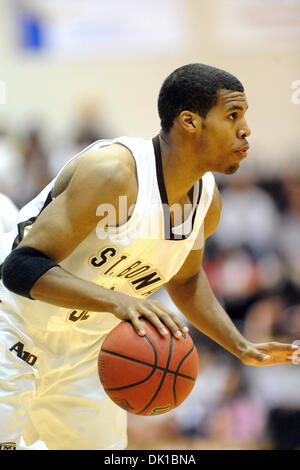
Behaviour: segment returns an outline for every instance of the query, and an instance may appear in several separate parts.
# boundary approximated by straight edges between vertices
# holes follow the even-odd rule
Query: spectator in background
[[[55,143],[50,155],[49,168],[51,177],[55,177],[67,161],[73,156],[92,143],[100,139],[108,139],[112,137],[112,131],[104,125],[101,119],[102,112],[101,103],[99,105],[99,99],[96,97],[84,97],[81,102],[77,111],[75,109],[74,114],[76,117],[73,126],[75,130],[69,137],[65,135]]]
[[[1,193],[0,194],[0,234],[8,232],[15,228],[17,222],[17,218],[18,210],[15,204],[5,195]]]
[[[224,209],[223,218],[214,237],[216,245],[215,256],[206,262],[209,277],[226,305],[227,311],[235,320],[239,319],[245,336],[252,341],[259,342],[271,337],[275,341],[292,342],[294,338],[300,338],[300,183],[300,177],[295,175],[284,180],[282,185],[286,203],[283,213],[277,211],[275,204],[267,192],[244,181],[231,184],[222,192]],[[247,368],[245,372],[249,389],[244,410],[249,411],[254,404],[264,412],[260,420],[260,425],[265,437],[261,444],[272,449],[293,449],[300,448],[300,402],[299,397],[300,377],[291,365],[284,370],[282,366],[277,366],[265,372],[258,368]],[[230,404],[221,402],[217,404],[209,422],[210,438],[230,440],[234,438],[234,417],[241,404],[240,399]],[[256,211],[249,211],[255,203]]]
[[[29,199],[31,199],[37,195],[50,181],[50,175],[48,169],[48,155],[46,151],[42,142],[40,131],[34,129],[28,132],[28,136],[25,140],[24,146],[24,150],[25,168],[27,175],[27,183],[29,190],[31,193]]]
[[[256,448],[265,428],[265,415],[264,408],[251,399],[248,389],[248,384],[240,367],[237,365],[230,369],[224,383],[224,387],[222,396],[208,420],[207,427],[207,436],[214,441],[246,448],[249,449]]]
[[[20,207],[24,202],[24,194],[25,190],[24,185],[24,159],[20,150],[13,140],[8,135],[4,128],[0,128],[0,191],[13,200],[16,205]]]
[[[9,238],[6,239],[6,234],[15,228],[16,228],[17,220],[18,210],[14,203],[4,194],[0,193],[0,264],[2,263],[6,255],[6,243],[9,243]]]
[[[76,127],[76,131],[74,139],[75,145],[80,149],[81,149],[100,139],[109,138],[104,129],[99,124],[99,120],[100,110],[98,106],[97,101],[91,99],[85,101],[81,104],[78,115],[79,121]]]
[[[279,365],[264,372],[259,368],[245,369],[247,377],[251,396],[253,401],[258,402],[264,407],[266,415],[265,437],[269,440],[264,444],[275,450],[288,450],[300,448],[300,379],[299,372],[292,365],[285,368]],[[244,331],[246,337],[252,341],[264,341],[264,337],[271,338],[275,341],[288,341],[292,342],[294,338],[300,338],[300,304],[287,307],[289,299],[281,295],[273,295],[254,304],[247,312]]]
[[[236,320],[243,320],[246,311],[260,296],[263,291],[273,290],[281,286],[283,276],[282,267],[276,249],[276,239],[274,234],[278,233],[280,225],[280,212],[269,193],[256,185],[245,175],[234,179],[221,192],[223,200],[223,215],[218,228],[212,239],[215,245],[213,256],[205,262],[208,277],[216,293],[222,298],[226,309],[231,317]]]
[[[300,177],[296,175],[295,176],[289,177],[283,180],[283,188],[287,203],[286,208],[283,213],[280,227],[275,238],[277,242],[277,248],[283,259],[285,266],[285,272],[288,282],[290,282],[294,291],[298,290],[298,301],[300,301],[299,295],[300,289]]]
[[[27,137],[21,137],[18,139],[12,139],[4,130],[0,131],[0,191],[5,194],[19,207],[25,204],[34,197],[47,185],[50,180],[50,176],[48,170],[48,156],[42,142],[40,132],[35,129],[28,131]]]
[[[255,258],[258,257],[275,249],[275,245],[274,234],[278,231],[280,219],[278,211],[274,202],[268,193],[254,184],[251,180],[244,175],[243,177],[234,177],[222,192],[223,206],[223,214],[217,231],[214,236],[216,242],[222,250],[234,249],[243,246],[248,247]]]
[[[300,448],[300,393],[299,395],[300,382],[299,371],[297,367],[290,365],[285,369],[281,364],[264,371],[260,368],[248,368],[245,370],[249,386],[249,390],[252,401],[259,404],[264,408],[266,415],[266,423],[265,436],[269,441],[269,445],[274,449],[280,448],[281,440],[285,449],[293,449]]]
[[[246,337],[251,341],[259,341],[263,342],[267,338],[271,337],[278,341],[285,336],[282,325],[283,317],[283,313],[286,306],[283,298],[278,295],[273,295],[254,303],[248,311],[247,310],[244,326],[244,332]]]
[[[214,348],[208,345],[198,344],[197,348],[199,355],[199,375],[191,393],[181,405],[173,411],[176,425],[181,434],[195,437],[200,436],[205,439],[208,434],[208,423],[216,408],[222,399],[227,380],[231,370],[231,366],[230,359],[222,352],[216,353]]]

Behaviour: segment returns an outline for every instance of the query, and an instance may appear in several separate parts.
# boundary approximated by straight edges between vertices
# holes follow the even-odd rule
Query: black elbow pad
[[[7,289],[17,294],[28,298],[34,300],[30,294],[30,290],[38,279],[46,272],[53,267],[58,266],[59,265],[43,253],[38,250],[28,247],[21,247],[12,251],[5,260],[2,266],[2,277],[3,283]]]

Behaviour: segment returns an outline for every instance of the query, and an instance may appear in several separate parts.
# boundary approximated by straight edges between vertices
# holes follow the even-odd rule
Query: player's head
[[[244,155],[235,153],[239,149],[247,145],[245,139],[250,133],[243,115],[247,108],[247,104],[243,85],[235,76],[223,70],[203,64],[196,63],[186,65],[177,69],[166,78],[160,90],[158,101],[158,109],[161,122],[161,127],[163,134],[168,135],[175,128],[186,137],[192,138],[194,146],[201,154],[202,160],[206,158],[208,170],[226,173],[234,173],[239,166],[239,162]]]
[[[205,119],[210,109],[216,104],[218,96],[218,92],[222,89],[244,92],[243,86],[238,79],[226,71],[210,66],[197,63],[181,66],[168,76],[164,82],[161,88],[158,101],[158,109],[163,132],[168,133],[172,127],[175,119],[182,111],[187,110],[197,113]]]

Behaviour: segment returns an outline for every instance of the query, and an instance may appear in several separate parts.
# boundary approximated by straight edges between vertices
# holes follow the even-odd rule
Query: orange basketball
[[[98,359],[98,369],[100,380],[108,396],[119,406],[131,413],[150,416],[168,412],[182,403],[191,392],[198,374],[198,354],[190,335],[185,332],[178,340],[169,331],[168,335],[162,336],[154,326],[147,320],[141,319],[146,332],[144,338],[138,335],[130,322],[124,321],[115,327],[107,336],[100,351]]]

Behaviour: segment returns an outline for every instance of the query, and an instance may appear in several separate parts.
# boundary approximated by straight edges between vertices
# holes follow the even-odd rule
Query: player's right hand
[[[140,336],[145,336],[145,331],[142,324],[139,320],[140,317],[144,317],[154,325],[161,335],[167,335],[169,331],[165,328],[168,327],[172,334],[177,338],[181,337],[183,333],[187,333],[188,329],[181,320],[176,315],[171,312],[158,301],[157,300],[143,299],[129,296],[115,291],[117,304],[112,313],[118,318],[122,320],[129,320],[132,324],[134,328]]]

